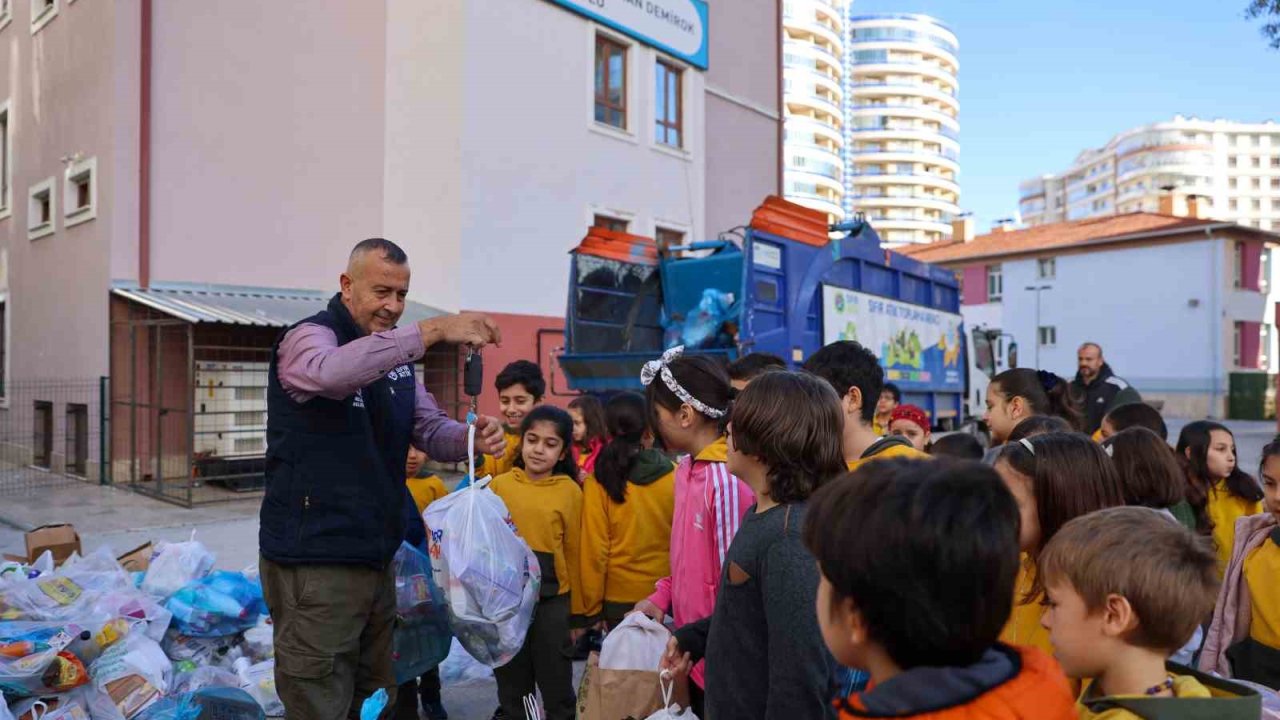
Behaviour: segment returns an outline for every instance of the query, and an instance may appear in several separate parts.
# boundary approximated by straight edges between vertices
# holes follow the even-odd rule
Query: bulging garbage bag
[[[191,582],[176,592],[166,601],[165,606],[173,615],[173,627],[182,634],[193,637],[214,637],[234,634],[254,627],[266,610],[260,584],[250,580],[241,572],[215,571],[207,576]]]
[[[491,667],[497,667],[509,662],[522,647],[538,599],[541,580],[538,561],[529,547],[515,532],[509,513],[502,500],[488,488],[473,486],[464,491],[453,493],[431,504],[423,516],[429,531],[429,550],[436,580],[445,593],[453,632],[465,649],[477,660]]]

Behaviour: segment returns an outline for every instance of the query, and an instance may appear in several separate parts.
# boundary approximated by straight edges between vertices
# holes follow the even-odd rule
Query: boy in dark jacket
[[[815,605],[825,644],[841,664],[870,670],[872,689],[836,700],[841,719],[871,717],[948,719],[953,718],[1075,720],[1075,710],[1067,681],[1053,660],[1039,650],[1002,645],[996,641],[1010,613],[1018,564],[1019,513],[1015,500],[993,470],[978,463],[936,463],[894,459],[872,463],[824,487],[813,496],[804,531],[804,542],[817,560],[822,576]]]

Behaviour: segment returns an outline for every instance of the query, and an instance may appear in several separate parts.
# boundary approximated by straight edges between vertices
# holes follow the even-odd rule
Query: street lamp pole
[[[1041,285],[1037,286],[1027,286],[1024,290],[1034,292],[1036,297],[1035,306],[1035,365],[1037,370],[1041,369],[1040,360],[1040,348],[1042,344],[1041,331],[1041,292],[1045,290],[1049,290],[1053,287],[1046,285]]]

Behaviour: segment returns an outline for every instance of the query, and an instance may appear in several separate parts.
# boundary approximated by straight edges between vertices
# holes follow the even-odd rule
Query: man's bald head
[[[408,261],[407,255],[403,249],[393,242],[382,238],[369,238],[355,245],[349,256],[348,269],[349,274],[357,270],[357,265],[361,264],[363,260],[370,257],[383,260],[394,265],[406,265]]]
[[[366,333],[381,332],[394,328],[404,310],[409,284],[410,274],[406,252],[394,243],[383,238],[370,238],[357,244],[350,254],[347,268],[340,278],[343,302],[356,324]]]
[[[1086,342],[1079,347],[1078,354],[1078,367],[1081,377],[1088,383],[1098,376],[1105,362],[1101,346],[1093,342]]]

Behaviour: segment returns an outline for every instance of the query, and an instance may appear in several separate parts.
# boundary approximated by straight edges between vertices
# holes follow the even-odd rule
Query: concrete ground
[[[36,486],[0,494],[0,552],[23,554],[23,531],[48,523],[73,522],[81,535],[83,549],[88,553],[105,544],[119,555],[147,541],[187,540],[193,532],[216,555],[221,569],[240,570],[257,562],[257,552],[259,499],[252,498],[186,509],[131,492],[127,489],[75,482],[48,487]],[[492,678],[447,684],[443,693],[445,706],[454,720],[488,720],[497,706],[496,686]],[[1256,474],[1262,447],[1277,433],[1274,422],[1227,422],[1236,436],[1240,467]],[[1170,441],[1174,443],[1186,420],[1169,420]],[[575,665],[575,678],[581,678],[582,662]]]

